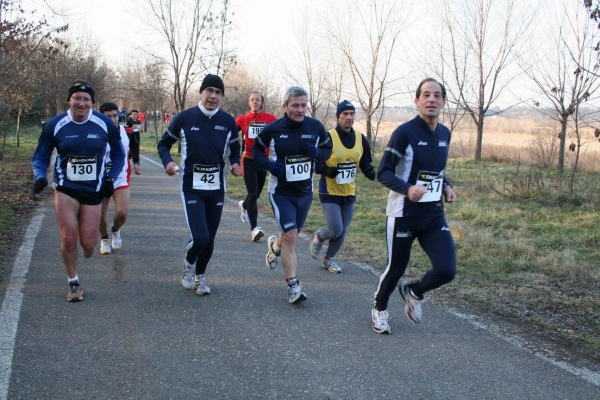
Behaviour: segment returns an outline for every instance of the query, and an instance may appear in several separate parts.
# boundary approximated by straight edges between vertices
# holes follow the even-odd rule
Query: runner
[[[109,239],[106,217],[110,202],[110,197],[104,199],[102,206],[102,211],[99,229],[101,238],[100,251],[101,254],[111,254],[111,250],[122,248],[122,240],[120,234],[120,228],[125,224],[127,217],[130,198],[130,182],[131,170],[129,158],[133,159],[135,174],[140,176],[141,172],[139,153],[139,144],[132,136],[131,140],[124,127],[118,124],[118,108],[116,104],[112,102],[106,102],[100,105],[99,111],[111,118],[118,127],[123,147],[127,150],[127,155],[125,156],[123,169],[114,183],[115,191],[112,197],[114,201],[115,212],[111,229],[111,239]]]
[[[69,89],[67,99],[69,106],[67,111],[52,118],[45,125],[40,136],[38,145],[32,159],[32,165],[34,177],[34,193],[40,193],[48,183],[46,175],[53,150],[57,152],[53,181],[55,210],[61,238],[60,253],[67,273],[69,288],[67,295],[67,301],[78,301],[83,299],[83,288],[78,273],[78,260],[77,241],[82,246],[84,258],[89,258],[93,255],[101,213],[101,204],[104,198],[112,196],[114,189],[113,182],[122,170],[125,154],[117,128],[111,119],[92,109],[95,93],[93,87],[85,80],[76,80]],[[115,160],[112,165],[113,169],[106,175],[105,171],[106,157],[109,147]]]
[[[276,120],[276,116],[263,111],[264,101],[264,97],[258,92],[251,92],[248,103],[250,112],[239,117],[235,120],[243,136],[243,145],[242,168],[245,183],[247,190],[247,195],[244,200],[240,200],[238,204],[241,212],[241,218],[242,222],[250,222],[251,234],[252,241],[257,242],[265,235],[261,227],[257,226],[258,210],[257,201],[262,191],[266,179],[267,171],[257,165],[252,156],[252,147],[254,140],[266,125]]]
[[[422,317],[421,303],[425,293],[452,281],[456,272],[456,260],[454,242],[444,215],[442,196],[447,203],[455,202],[456,195],[445,175],[451,131],[439,122],[439,115],[446,103],[446,92],[444,87],[433,78],[427,78],[418,85],[414,102],[418,111],[418,116],[400,126],[393,132],[380,164],[377,177],[382,184],[390,189],[386,210],[387,220],[388,266],[381,276],[375,296],[375,304],[372,314],[373,330],[378,333],[390,333],[387,308],[389,298],[397,285],[405,304],[405,313],[410,320],[419,323]],[[419,280],[413,282],[403,281],[398,284],[408,265],[412,244],[416,238],[432,263],[432,268]]]
[[[168,175],[173,176],[180,171],[180,190],[184,207],[184,211],[191,238],[187,245],[184,263],[184,272],[180,282],[185,289],[194,289],[197,295],[211,294],[211,289],[205,281],[205,271],[213,253],[215,237],[220,223],[226,187],[226,167],[223,154],[229,154],[230,169],[234,176],[240,176],[242,172],[239,165],[240,149],[237,126],[233,117],[219,108],[224,94],[224,84],[220,77],[210,74],[204,78],[200,88],[201,99],[198,105],[178,113],[174,118],[157,146],[159,155]],[[180,139],[182,158],[179,167],[170,155],[171,147]]]
[[[341,273],[341,268],[335,259],[345,240],[347,230],[353,218],[356,198],[355,191],[357,166],[368,179],[374,180],[376,175],[372,162],[371,152],[368,139],[363,135],[353,129],[355,117],[355,107],[348,100],[344,100],[337,105],[336,116],[338,123],[335,129],[329,131],[333,147],[332,156],[324,163],[317,163],[316,172],[321,174],[319,185],[319,196],[326,223],[325,227],[315,233],[309,245],[310,253],[313,258],[318,259],[324,241],[330,241],[326,254],[322,263],[322,267],[333,273]]]
[[[280,256],[288,287],[289,303],[297,303],[308,299],[296,275],[297,267],[296,249],[298,236],[306,219],[312,200],[314,161],[326,161],[331,154],[331,141],[327,132],[318,120],[306,116],[308,93],[301,87],[290,87],[285,92],[283,101],[284,117],[266,126],[254,141],[252,154],[257,164],[270,172],[268,188],[273,211],[281,232],[279,236],[269,236],[266,263],[268,268],[274,269]],[[269,157],[264,153],[269,148]]]

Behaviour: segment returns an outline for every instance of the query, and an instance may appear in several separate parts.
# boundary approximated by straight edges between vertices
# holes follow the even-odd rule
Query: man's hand
[[[104,198],[109,198],[114,194],[115,188],[114,190],[114,185],[112,179],[107,178],[103,184],[101,188],[101,192]]]
[[[453,203],[456,199],[456,195],[453,189],[450,185],[446,185],[443,191],[444,196],[447,203]]]
[[[334,179],[339,173],[339,172],[338,168],[334,167],[324,167],[323,172],[324,175],[329,178]]]
[[[372,166],[371,168],[364,172],[365,178],[366,176],[369,180],[374,181],[376,177],[376,172]]]
[[[172,161],[168,163],[165,169],[166,174],[170,176],[172,176],[179,172],[179,166],[173,161]]]
[[[136,175],[141,175],[141,168],[139,163],[134,163],[134,171]]]
[[[236,164],[231,165],[230,169],[231,173],[235,176],[241,176],[242,174],[242,170],[239,164],[235,163]]]
[[[34,183],[33,189],[34,193],[38,194],[42,192],[42,191],[48,184],[48,182],[46,178],[38,178]]]
[[[319,152],[315,145],[307,143],[304,147],[307,157],[308,156],[315,159],[318,158]]]
[[[280,178],[278,177],[283,177],[285,174],[285,167],[283,164],[276,162],[270,162],[268,166],[268,171],[274,176]]]
[[[414,185],[409,188],[407,195],[410,201],[414,202],[418,202],[427,192],[427,190],[424,186],[420,185]]]

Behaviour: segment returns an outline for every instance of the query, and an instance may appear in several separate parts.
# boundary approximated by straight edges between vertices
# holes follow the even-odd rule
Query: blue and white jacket
[[[274,162],[284,164],[287,173],[282,177],[276,177],[271,174],[269,179],[268,192],[274,194],[301,196],[313,191],[313,177],[316,160],[324,163],[330,156],[332,151],[332,144],[328,133],[320,121],[306,116],[301,123],[289,119],[285,113],[282,118],[265,126],[254,142],[252,150],[252,155],[257,164],[263,168],[269,170],[269,165]],[[294,167],[306,168],[302,175],[305,179],[289,181],[288,177],[292,175]],[[318,148],[318,154],[316,159],[308,157],[305,148],[308,143]],[[269,157],[265,153],[265,148],[269,147]]]
[[[123,167],[126,154],[116,125],[110,118],[96,111],[91,110],[87,120],[81,123],[73,120],[70,110],[66,112],[55,116],[46,123],[39,138],[39,142],[32,159],[32,166],[35,180],[46,177],[46,171],[50,163],[52,153],[55,147],[57,154],[54,167],[53,182],[54,187],[61,186],[72,189],[93,192],[99,192],[105,175],[106,163],[111,152],[114,159],[111,171],[107,176],[115,181]]]
[[[448,157],[451,134],[450,130],[442,124],[438,124],[435,130],[431,131],[428,124],[418,115],[412,120],[401,125],[395,129],[384,152],[377,174],[377,180],[390,189],[386,211],[386,216],[397,217],[431,217],[444,215],[441,192],[449,182],[444,174]],[[420,202],[412,202],[407,198],[408,189],[418,182],[420,172],[429,176],[441,176],[437,190],[441,194],[436,201]]]
[[[226,178],[227,169],[224,157],[229,157],[229,164],[240,164],[240,144],[235,119],[229,114],[220,109],[208,116],[202,111],[199,105],[182,111],[175,116],[157,146],[158,152],[164,166],[173,161],[170,152],[171,147],[179,140],[181,141],[180,182],[180,189],[185,192],[226,191]]]

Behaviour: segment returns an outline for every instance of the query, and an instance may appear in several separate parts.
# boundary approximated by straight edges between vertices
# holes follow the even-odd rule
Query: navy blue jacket
[[[286,176],[278,177],[270,175],[268,189],[268,193],[286,195],[299,196],[312,193],[314,168],[315,160],[323,162],[331,156],[332,144],[328,133],[320,121],[309,117],[304,117],[303,121],[299,123],[289,119],[286,114],[281,118],[265,126],[253,143],[252,155],[258,165],[270,171],[273,163],[286,164],[286,158],[293,156],[297,158],[307,157],[306,145],[309,144],[318,147],[318,153],[316,159],[310,158],[310,177],[303,180],[288,182]],[[269,148],[269,157],[265,153],[265,148]]]
[[[422,217],[430,217],[443,215],[443,209],[442,200],[430,202],[412,202],[407,198],[408,189],[416,183],[419,172],[426,172],[443,174],[446,167],[451,136],[451,131],[442,124],[438,124],[435,130],[431,131],[428,125],[421,117],[417,116],[412,120],[401,125],[393,132],[382,157],[377,176],[378,181],[390,189],[386,212],[386,216],[399,217],[413,216]],[[444,174],[442,190],[449,183]]]
[[[171,148],[179,139],[181,143],[181,160],[180,165],[182,180],[181,190],[185,192],[200,192],[204,190],[193,189],[194,171],[195,166],[212,167],[218,166],[220,187],[218,191],[226,192],[226,181],[225,177],[227,172],[225,161],[225,157],[229,158],[230,165],[239,164],[240,160],[240,146],[235,119],[229,114],[219,109],[217,113],[210,117],[206,116],[200,109],[198,105],[178,113],[172,121],[157,146],[158,153],[165,167],[173,160],[170,153]]]

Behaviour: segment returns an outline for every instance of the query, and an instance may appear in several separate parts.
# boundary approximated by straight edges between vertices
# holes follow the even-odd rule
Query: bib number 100
[[[309,172],[310,170],[310,165],[307,163],[303,163],[305,164],[294,164],[290,165],[290,167],[292,171],[292,173],[296,175],[299,174],[304,174]]]

